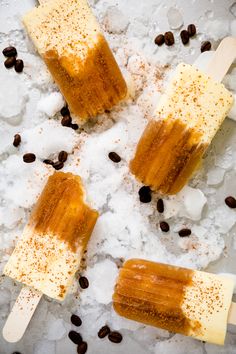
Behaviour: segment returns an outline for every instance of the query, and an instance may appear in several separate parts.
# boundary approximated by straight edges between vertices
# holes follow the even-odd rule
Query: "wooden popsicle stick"
[[[9,315],[2,332],[5,340],[13,343],[19,341],[22,337],[29,323],[40,300],[42,296],[42,293],[32,288],[27,287],[23,287]]]
[[[227,322],[231,324],[236,325],[236,303],[232,302],[231,305],[228,316],[228,320]]]
[[[221,82],[232,64],[236,57],[236,37],[227,37],[222,40],[209,64],[208,65],[206,73],[215,80]]]

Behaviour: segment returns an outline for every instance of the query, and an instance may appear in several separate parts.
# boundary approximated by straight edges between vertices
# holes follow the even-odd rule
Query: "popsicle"
[[[91,209],[84,200],[85,194],[80,177],[69,173],[55,172],[49,179],[33,211],[30,219],[23,232],[22,238],[18,241],[17,245],[4,269],[4,274],[27,286],[23,288],[22,292],[11,313],[3,331],[4,337],[10,341],[17,341],[21,337],[25,322],[29,321],[33,311],[43,294],[60,301],[64,300],[73,281],[74,276],[80,265],[81,258],[89,240],[98,216],[97,211]],[[16,329],[14,325],[17,321],[17,317],[22,317],[20,329]],[[26,308],[32,309],[31,313],[27,313]],[[31,301],[31,308],[27,305]]]
[[[155,326],[169,331],[193,337],[205,341],[217,344],[224,344],[225,337],[227,329],[227,321],[236,325],[236,304],[231,302],[234,288],[234,281],[229,278],[200,271],[187,269],[165,264],[158,263],[137,259],[131,259],[124,264],[120,271],[113,297],[113,307],[118,314],[129,319],[134,320],[149,325]]]
[[[81,122],[85,122],[89,118],[110,109],[127,95],[127,90],[126,84],[119,68],[96,19],[91,10],[86,0],[40,0],[41,5],[28,13],[23,17],[23,22],[31,38],[39,53],[42,57],[65,98],[69,106],[72,116]]]
[[[137,179],[154,190],[164,194],[174,194],[180,191],[190,178],[201,162],[204,154],[233,104],[233,95],[220,83],[236,56],[236,38],[228,37],[223,40],[215,53],[207,71],[208,75],[200,71],[193,66],[182,63],[178,65],[173,78],[165,94],[161,97],[155,115],[157,117],[149,122],[137,146],[134,158],[130,164],[130,169]]]

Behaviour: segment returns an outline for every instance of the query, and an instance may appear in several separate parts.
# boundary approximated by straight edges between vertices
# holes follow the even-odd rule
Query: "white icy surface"
[[[19,75],[14,70],[6,70],[3,65],[4,57],[0,57],[0,271],[6,262],[49,175],[54,172],[53,167],[41,163],[44,158],[56,159],[59,152],[64,149],[69,155],[63,170],[81,175],[86,188],[88,202],[101,213],[89,244],[86,258],[87,268],[81,272],[89,278],[90,288],[80,291],[77,280],[63,305],[44,297],[23,339],[18,344],[7,344],[0,334],[0,354],[8,354],[18,350],[23,354],[62,354],[76,352],[76,346],[68,340],[67,334],[70,329],[77,330],[70,322],[71,312],[81,316],[83,323],[78,330],[89,345],[88,354],[128,353],[147,354],[160,353],[191,354],[214,353],[231,354],[235,352],[235,337],[229,333],[225,350],[209,344],[205,345],[192,339],[176,335],[119,317],[112,309],[111,301],[114,283],[123,260],[133,257],[137,257],[194,268],[206,268],[212,263],[216,272],[235,273],[236,238],[235,234],[236,212],[224,205],[225,196],[235,195],[236,145],[236,131],[235,122],[226,120],[208,152],[201,168],[191,182],[178,195],[164,198],[165,212],[160,216],[156,209],[156,201],[160,197],[153,192],[151,204],[140,204],[137,192],[141,186],[129,172],[128,164],[133,155],[136,144],[146,124],[154,115],[156,105],[176,64],[182,61],[193,63],[198,56],[195,65],[204,71],[214,52],[205,52],[199,56],[201,40],[211,40],[215,50],[220,39],[227,34],[235,35],[235,18],[228,13],[233,1],[216,2],[202,0],[187,3],[181,0],[175,2],[155,0],[141,1],[92,0],[93,9],[99,20],[128,84],[130,98],[107,114],[100,115],[96,121],[85,126],[82,132],[61,126],[59,112],[64,102],[47,69],[23,30],[20,17],[36,3],[32,0],[1,0],[0,5],[0,52],[8,45],[15,45],[25,64],[24,72]],[[189,46],[183,46],[179,38],[179,30],[174,30],[176,44],[172,47],[157,47],[154,43],[155,36],[169,29],[168,19],[172,28],[196,24],[198,35],[191,39]],[[20,290],[20,286],[3,277],[0,281],[0,324],[1,328]],[[125,339],[119,346],[97,338],[97,332],[106,322],[112,329],[121,331]],[[236,71],[233,67],[224,80],[226,87],[236,94]],[[36,161],[31,164],[24,164],[22,157],[25,152],[36,153]],[[159,230],[159,222],[167,218],[171,231],[165,235]],[[116,151],[123,160],[115,165],[108,157],[109,151]],[[179,238],[178,231],[184,227],[192,228],[191,237]],[[22,141],[18,148],[11,146],[15,133],[21,133]],[[236,120],[235,104],[228,116]]]

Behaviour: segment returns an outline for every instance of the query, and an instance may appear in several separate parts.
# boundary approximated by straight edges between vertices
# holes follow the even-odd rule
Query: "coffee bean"
[[[82,325],[82,321],[79,316],[78,316],[74,314],[71,316],[71,320],[72,324],[78,327]]]
[[[187,228],[183,229],[182,228],[179,232],[179,236],[182,237],[186,237],[191,235],[191,230]]]
[[[235,207],[236,209],[236,199],[234,197],[230,196],[229,195],[226,199],[225,197],[225,202],[227,206],[234,209]]]
[[[86,342],[82,342],[78,345],[77,349],[77,353],[80,354],[85,354],[87,351],[87,347],[88,347]]]
[[[68,115],[69,116],[70,116],[70,112],[67,106],[66,106],[62,108],[60,112],[63,117]]]
[[[164,35],[165,44],[168,46],[172,46],[175,42],[173,33],[169,31],[170,32],[166,32]]]
[[[4,63],[4,66],[8,69],[12,68],[15,64],[16,60],[16,58],[14,57],[10,57],[6,59]]]
[[[187,28],[189,36],[190,37],[192,37],[196,35],[196,26],[194,24],[190,24],[190,26],[189,24]]]
[[[58,156],[58,160],[62,162],[66,162],[68,155],[69,154],[65,151],[61,151]]]
[[[111,160],[116,163],[119,163],[121,161],[121,157],[115,152],[110,152],[108,155],[108,156],[110,159]]]
[[[149,186],[144,186],[140,188],[138,194],[139,192],[139,196],[140,202],[144,203],[148,203],[151,202],[152,197],[151,192],[151,190]]]
[[[63,168],[64,167],[64,163],[60,161],[56,161],[58,162],[53,163],[53,166],[55,170],[59,170]]]
[[[62,119],[61,122],[62,126],[70,127],[72,123],[72,119],[69,115],[65,115]]]
[[[34,162],[36,158],[35,154],[31,153],[27,153],[23,155],[23,161],[26,163],[30,163]]]
[[[110,332],[110,328],[106,325],[104,326],[100,329],[98,333],[98,337],[101,338],[101,339],[106,337]]]
[[[157,209],[159,213],[163,213],[164,211],[164,203],[162,199],[158,199],[157,204]]]
[[[52,165],[55,163],[53,161],[49,159],[45,159],[44,161],[43,159],[43,163],[47,164],[48,165]]]
[[[72,124],[74,123],[70,124],[70,127],[74,130],[78,130],[79,127],[78,124]]]
[[[89,282],[87,278],[83,276],[82,275],[79,279],[79,283],[81,288],[83,289],[87,289],[89,286]]]
[[[164,35],[163,34],[159,34],[155,39],[155,44],[159,46],[163,45],[165,41]]]
[[[183,30],[180,32],[180,36],[183,44],[186,45],[189,41],[189,34],[187,30]]]
[[[168,232],[170,228],[169,229],[169,224],[167,222],[163,221],[161,222],[160,223],[160,227],[163,232]]]
[[[2,51],[2,52],[5,57],[13,57],[17,56],[17,51],[15,47],[11,46],[10,46],[6,48]]]
[[[21,141],[21,136],[19,134],[15,134],[14,137],[13,146],[18,147],[20,145]]]
[[[83,341],[82,337],[78,332],[74,331],[70,331],[68,335],[68,336],[73,343],[78,345],[79,344]]]
[[[108,338],[111,342],[116,343],[120,343],[122,340],[123,339],[121,334],[118,332],[115,331],[111,332],[108,336]]]
[[[201,46],[201,52],[210,51],[211,49],[211,43],[208,41],[206,41],[202,43]]]
[[[21,59],[17,59],[15,63],[15,70],[17,73],[21,73],[22,72],[24,67],[24,63]]]

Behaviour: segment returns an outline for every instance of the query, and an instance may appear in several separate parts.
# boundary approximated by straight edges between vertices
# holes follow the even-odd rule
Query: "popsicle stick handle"
[[[228,319],[228,323],[235,325],[236,325],[236,303],[232,302],[231,305],[229,312]]]
[[[216,51],[207,68],[207,74],[211,77],[217,81],[221,82],[232,64],[236,57],[236,37],[225,37],[221,42]]]
[[[29,323],[40,300],[42,296],[42,293],[35,290],[27,287],[23,287],[10,313],[3,329],[3,336],[6,341],[14,343],[19,341],[22,337]]]

